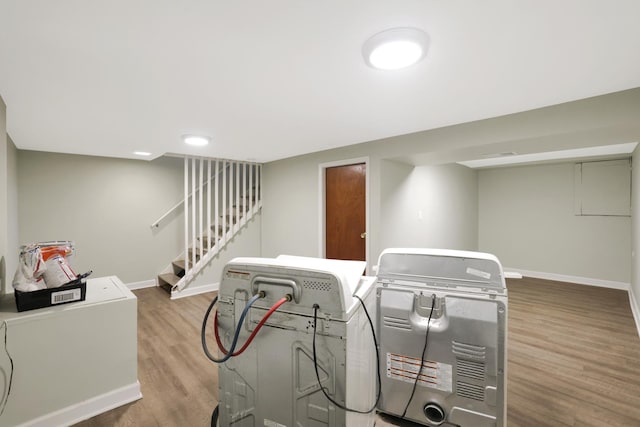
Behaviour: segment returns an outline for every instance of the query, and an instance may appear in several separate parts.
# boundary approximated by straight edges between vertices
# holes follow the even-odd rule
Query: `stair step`
[[[181,278],[172,273],[166,273],[164,274],[160,274],[158,277],[159,279],[172,286],[174,286],[180,279]]]
[[[170,293],[172,288],[175,284],[177,284],[180,279],[181,278],[172,273],[164,273],[166,274],[162,274],[158,275],[158,282],[159,286],[163,288],[165,290]]]
[[[254,189],[253,191],[250,198],[248,191],[246,195],[246,196],[241,198],[242,201],[246,203],[252,204],[256,204],[255,203],[258,198],[258,195]]]
[[[218,236],[221,237],[224,235],[224,231],[222,226],[220,223],[218,226]],[[211,229],[214,235],[216,229],[215,225],[211,225]],[[227,232],[229,228],[227,226]],[[212,238],[214,237],[212,234]]]
[[[206,253],[208,247],[214,248],[216,241],[215,242],[215,237],[213,234],[211,237],[211,242],[209,242],[209,238],[206,236],[204,236],[200,238],[198,238],[199,242],[204,245],[205,251]],[[222,236],[222,232],[219,233],[219,239],[217,240],[221,240]]]
[[[240,200],[239,203],[232,204],[232,208],[241,210],[241,212],[250,211],[251,207],[255,205],[255,197],[250,198],[249,200],[248,195],[246,200]]]
[[[181,259],[172,262],[172,265],[174,272],[175,275],[181,278],[184,276],[186,268],[185,265],[185,260]],[[189,261],[189,267],[192,267],[193,263]]]
[[[227,216],[232,215],[232,216],[236,216],[239,212],[240,214],[244,213],[241,206],[239,207],[234,205],[233,207],[227,208]]]
[[[235,224],[237,222],[237,218],[236,215],[227,214],[226,216],[227,220],[227,224],[231,223]],[[223,220],[224,216],[224,215],[220,217],[220,220]]]
[[[218,224],[218,236],[222,236],[224,233],[224,229],[222,228],[222,224]],[[216,228],[215,224],[211,226],[211,232],[212,230],[215,234]],[[230,224],[227,224],[227,229],[226,231],[229,231],[229,227],[228,226]]]
[[[200,259],[200,248],[198,245],[195,249],[196,261],[199,261]],[[191,246],[188,250],[188,258],[190,261],[193,257],[194,248],[192,247]],[[203,255],[206,255],[208,251],[206,246],[205,246],[202,251]]]
[[[238,211],[240,212],[240,216],[241,218],[251,213],[251,209],[254,207],[254,203],[244,204],[241,201],[239,205],[233,205],[233,212],[228,212],[234,216],[235,216]]]

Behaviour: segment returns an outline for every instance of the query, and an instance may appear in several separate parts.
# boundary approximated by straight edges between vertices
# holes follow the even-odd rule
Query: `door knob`
[[[365,239],[367,234],[368,233],[364,232],[360,234],[360,238],[363,239]]]

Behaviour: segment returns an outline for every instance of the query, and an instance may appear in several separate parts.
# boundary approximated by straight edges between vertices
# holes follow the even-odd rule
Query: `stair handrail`
[[[165,213],[154,222],[150,226],[150,228],[159,228],[161,222],[173,212],[185,203],[184,198],[178,202]],[[210,184],[212,180],[218,177],[210,177],[203,183],[203,185],[196,189],[196,193],[202,190],[205,186]],[[194,192],[188,193],[187,199],[191,198]],[[223,168],[217,173],[220,175],[226,170]],[[232,163],[228,163],[225,169],[229,169]]]

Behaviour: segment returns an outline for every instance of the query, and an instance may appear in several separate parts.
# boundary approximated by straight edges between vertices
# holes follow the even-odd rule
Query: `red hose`
[[[218,310],[216,310],[214,317],[214,324],[213,329],[214,327],[214,333],[216,341],[217,344],[220,351],[226,356],[228,352],[227,351],[224,347],[220,339],[218,329]]]
[[[286,302],[290,301],[290,298],[286,297],[283,297],[272,306],[263,317],[251,334],[243,346],[237,351],[232,354],[233,357],[237,356],[243,353],[248,347],[258,332],[271,315],[282,305]],[[214,331],[217,344],[221,352],[225,355],[227,354],[227,351],[222,344],[220,337],[219,338],[217,311],[214,318]]]

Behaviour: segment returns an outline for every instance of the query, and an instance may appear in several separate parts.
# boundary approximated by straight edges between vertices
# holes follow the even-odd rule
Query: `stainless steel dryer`
[[[377,302],[377,327],[380,349],[380,367],[382,374],[382,398],[378,406],[378,410],[428,426],[501,427],[506,425],[506,399],[507,293],[502,266],[495,256],[483,253],[430,249],[386,249],[379,258],[376,288]]]

